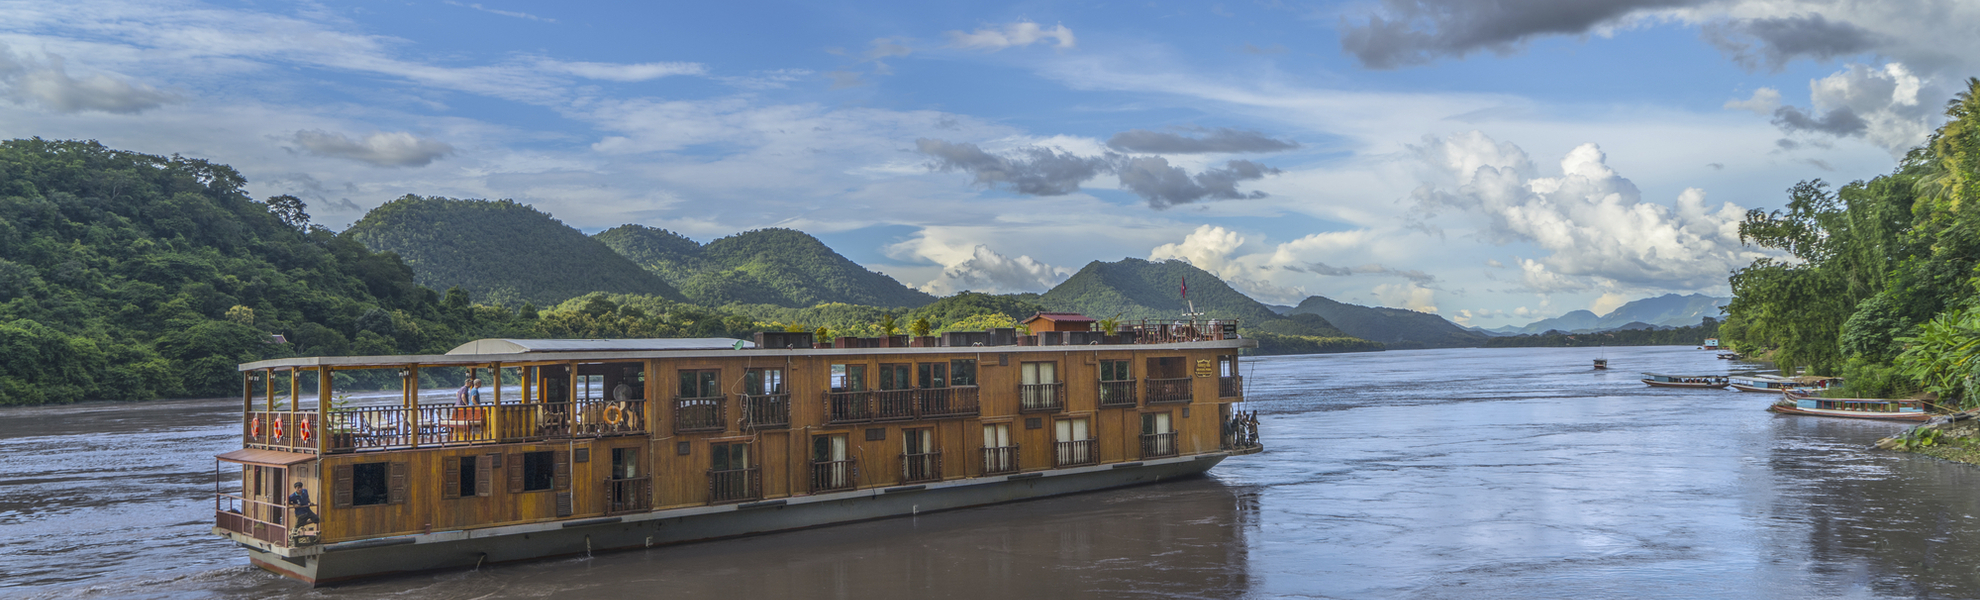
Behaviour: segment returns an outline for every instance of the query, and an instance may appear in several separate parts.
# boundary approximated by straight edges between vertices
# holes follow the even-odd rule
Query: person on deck
[[[477,405],[481,405],[481,395],[480,388],[483,384],[478,378],[478,374],[471,370],[467,383],[469,391],[471,404]]]
[[[308,525],[315,524],[320,525],[320,519],[312,509],[313,504],[303,482],[294,482],[294,491],[288,496],[287,503],[293,509],[295,516],[294,528],[300,529]]]

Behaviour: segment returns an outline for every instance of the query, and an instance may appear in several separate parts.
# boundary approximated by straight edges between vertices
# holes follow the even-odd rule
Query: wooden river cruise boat
[[[838,338],[835,344],[815,343],[810,333],[759,332],[752,343],[733,339],[478,340],[441,355],[291,358],[243,364],[242,448],[216,456],[216,470],[240,468],[240,491],[216,489],[215,533],[243,546],[256,566],[314,585],[367,577],[714,539],[1042,497],[1198,475],[1229,456],[1259,452],[1255,420],[1233,409],[1244,396],[1237,355],[1257,342],[1239,338],[1233,321],[1128,324],[1116,337],[1088,331],[1049,331],[1026,337],[1005,329],[921,338]],[[361,369],[399,380],[397,402],[382,406],[347,406],[337,386]],[[490,392],[485,399],[446,388],[421,390],[420,382],[481,380]],[[296,483],[314,505],[299,509]]]

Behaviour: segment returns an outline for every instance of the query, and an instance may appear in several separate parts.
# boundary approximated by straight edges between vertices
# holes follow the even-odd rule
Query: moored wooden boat
[[[1791,389],[1795,389],[1805,387],[1802,383],[1789,378],[1770,375],[1750,375],[1746,376],[1729,378],[1729,387],[1742,392],[1783,393]]]
[[[1721,375],[1669,375],[1653,373],[1644,373],[1643,383],[1656,387],[1699,388],[1704,389],[1722,389],[1728,386],[1728,377]]]
[[[1848,398],[1824,398],[1790,393],[1788,397],[1770,406],[1768,410],[1776,413],[1847,418],[1911,421],[1927,421],[1933,416],[1926,411],[1922,401],[1913,400]]]
[[[1608,363],[1606,359],[1593,359],[1593,368],[1597,370],[1608,370]]]

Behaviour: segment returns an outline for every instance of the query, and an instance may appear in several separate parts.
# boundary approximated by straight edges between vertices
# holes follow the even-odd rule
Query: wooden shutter
[[[510,453],[507,459],[505,468],[508,472],[509,487],[508,491],[513,494],[522,492],[524,483],[522,453]]]
[[[565,491],[556,494],[556,516],[561,517],[571,516],[573,513],[573,500],[571,492]]]
[[[450,499],[460,498],[463,491],[460,486],[461,458],[451,457],[444,457],[443,462],[443,499]]]
[[[353,501],[353,466],[349,464],[340,464],[333,467],[332,501],[335,508],[351,508]]]
[[[492,493],[493,465],[500,455],[496,454],[487,454],[476,457],[476,468],[477,472],[476,483],[476,489],[472,492],[479,497],[489,497]]]
[[[407,462],[391,462],[390,467],[390,481],[388,489],[388,504],[404,504],[407,499]]]
[[[570,490],[571,477],[570,472],[570,461],[571,457],[570,450],[555,450],[554,459],[554,490]]]

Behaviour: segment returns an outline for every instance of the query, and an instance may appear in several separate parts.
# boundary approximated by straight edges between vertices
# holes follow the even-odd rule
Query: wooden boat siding
[[[708,476],[712,443],[749,442],[752,465],[760,469],[761,500],[808,494],[810,438],[816,435],[843,434],[858,468],[857,488],[893,487],[903,484],[900,463],[904,429],[931,430],[934,448],[941,453],[941,480],[981,476],[982,423],[1009,423],[1012,441],[1018,446],[1021,472],[1054,469],[1054,420],[1086,417],[1100,463],[1132,462],[1141,458],[1141,414],[1169,412],[1180,456],[1219,451],[1223,437],[1220,405],[1240,398],[1221,398],[1216,362],[1237,352],[1229,342],[1218,347],[1184,347],[1180,344],[995,352],[976,347],[948,353],[933,347],[910,352],[787,352],[771,356],[744,351],[732,357],[708,356],[592,359],[581,362],[639,363],[646,373],[645,434],[564,440],[332,454],[291,469],[292,481],[303,481],[320,505],[323,543],[471,528],[606,516],[606,481],[613,448],[639,448],[640,475],[652,476],[652,510],[709,505]],[[872,423],[827,424],[825,397],[833,364],[865,365],[869,387],[876,387],[879,365],[947,362],[956,359],[977,360],[979,415]],[[1098,401],[1099,362],[1103,360],[1130,360],[1136,381],[1151,378],[1150,358],[1175,358],[1190,381],[1190,401],[1149,405],[1145,397],[1135,406],[1100,408]],[[681,370],[719,370],[718,382],[728,407],[723,430],[675,434],[672,404]],[[743,430],[737,423],[745,368],[785,368],[791,415],[789,428]],[[333,476],[341,466],[375,462],[400,463],[405,474],[404,501],[373,506],[337,507]],[[513,493],[507,479],[522,468],[513,455],[535,451],[559,451],[567,460],[569,489]],[[1018,391],[1024,362],[1052,362],[1062,383],[1062,411],[1019,412]],[[501,454],[489,495],[443,498],[447,460]],[[570,364],[574,361],[514,361],[501,366]],[[559,495],[569,493],[569,515],[558,516]]]

